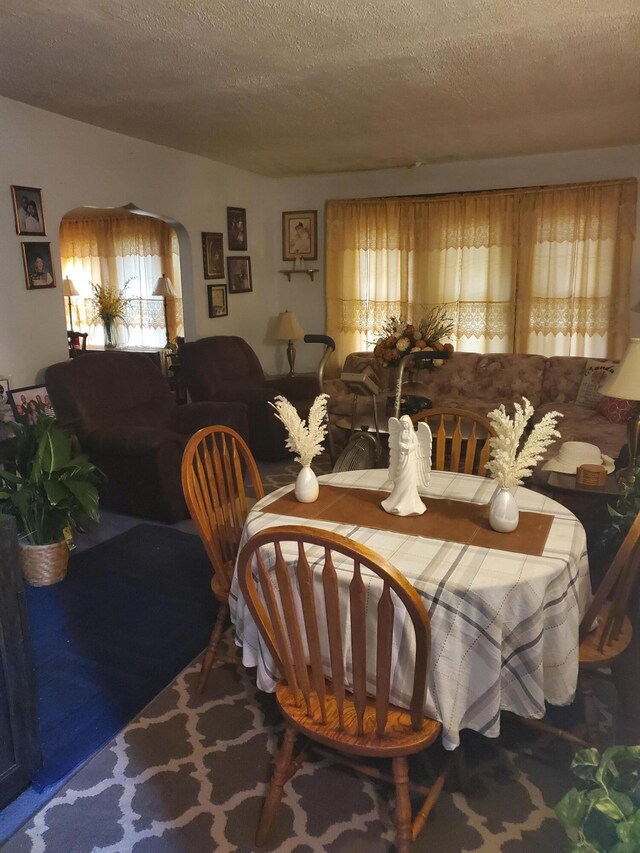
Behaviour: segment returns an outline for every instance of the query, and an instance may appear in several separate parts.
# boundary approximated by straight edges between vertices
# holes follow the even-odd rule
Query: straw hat
[[[562,473],[575,474],[578,467],[584,464],[592,464],[603,465],[608,473],[613,473],[615,466],[614,460],[610,457],[602,454],[597,446],[589,443],[573,441],[567,441],[562,444],[556,456],[552,458],[542,466],[542,470],[553,471]]]

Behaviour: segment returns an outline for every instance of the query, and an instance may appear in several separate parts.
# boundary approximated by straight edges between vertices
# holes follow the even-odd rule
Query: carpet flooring
[[[26,587],[26,597],[36,673],[40,738],[43,757],[42,767],[32,784],[37,791],[56,782],[108,741],[192,660],[206,645],[214,619],[214,606],[210,590],[211,567],[198,537],[158,525],[141,524],[124,533],[70,558],[69,573],[63,582],[49,587]]]
[[[186,668],[130,725],[78,771],[45,807],[4,845],[4,853],[200,853],[256,850],[253,841],[264,789],[283,727],[272,696],[256,691],[252,671],[217,663],[202,696],[196,692],[198,662]],[[504,729],[498,742],[470,733],[463,739],[469,774],[466,795],[444,791],[415,846],[416,853],[454,853],[473,850],[488,853],[537,853],[564,849],[564,835],[551,809],[575,781],[568,770],[572,750],[565,743],[539,737],[518,725]],[[381,853],[393,850],[392,791],[388,785],[366,779],[323,757],[306,762],[285,788],[284,798],[266,850],[284,853],[353,853],[364,850]],[[427,770],[416,755],[412,778],[426,782]]]

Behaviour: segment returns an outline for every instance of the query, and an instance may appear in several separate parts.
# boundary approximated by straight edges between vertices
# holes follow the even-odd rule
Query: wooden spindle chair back
[[[597,651],[603,655],[615,644],[619,643],[629,609],[630,601],[640,573],[640,512],[632,524],[599,586],[580,624],[580,643],[588,638],[597,618],[599,622],[598,629]]]
[[[351,764],[357,757],[390,758],[396,795],[394,814],[397,850],[408,853],[441,793],[450,764],[447,760],[431,785],[412,786],[425,797],[421,808],[412,816],[408,756],[429,747],[443,730],[440,723],[423,715],[430,651],[430,627],[427,612],[415,588],[386,560],[368,548],[337,534],[307,527],[287,526],[269,528],[254,535],[243,547],[237,562],[238,579],[245,601],[282,677],[276,686],[276,699],[285,719],[285,735],[266,794],[256,836],[258,847],[266,841],[286,784],[301,764],[305,753],[293,756],[299,733],[312,743],[347,755]],[[412,682],[407,711],[391,703],[392,666],[401,666]],[[393,658],[394,621],[398,620],[406,631],[407,619],[413,627],[415,654],[406,651],[401,661]],[[381,771],[359,761],[355,768],[383,779]],[[452,766],[462,769],[461,752],[455,751]]]
[[[594,689],[594,677],[616,662],[629,646],[632,640],[633,624],[629,616],[634,602],[633,595],[640,573],[640,514],[638,514],[620,546],[581,621],[579,629],[579,682],[583,696],[586,733],[583,737],[562,729],[544,720],[522,719],[526,724],[534,729],[547,732],[581,747],[601,746],[599,719]]]
[[[415,661],[410,706],[411,729],[419,732],[424,722],[424,704],[430,645],[430,631],[427,613],[417,591],[390,563],[364,546],[333,533],[301,527],[277,527],[258,533],[243,548],[238,561],[238,579],[247,604],[287,686],[308,717],[340,732],[354,736],[353,751],[358,753],[357,740],[373,733],[382,739],[389,720],[394,614],[395,607],[404,610],[415,630]],[[382,590],[375,609],[375,648],[367,648],[367,588],[371,572],[381,580]],[[367,702],[367,656],[375,654],[375,719],[364,719]],[[348,601],[341,606],[335,556],[348,559],[350,578]],[[282,552],[282,542],[292,543],[297,552],[294,560],[285,561]],[[349,624],[351,636],[343,638],[341,626]],[[348,698],[346,685],[350,675],[352,680]],[[322,598],[315,594],[319,584],[323,590]]]
[[[445,407],[438,407],[420,412],[411,417],[415,425],[421,421],[428,423],[432,433],[434,448],[432,466],[434,470],[487,476],[486,464],[489,460],[491,450],[489,440],[497,434],[487,418],[469,410]]]
[[[213,570],[211,588],[219,604],[217,616],[208,647],[204,655],[198,687],[202,692],[217,653],[217,649],[228,617],[228,599],[235,562],[249,505],[245,489],[245,476],[249,477],[256,500],[264,496],[264,492],[258,469],[250,449],[242,437],[230,427],[215,425],[200,430],[191,437],[184,450],[181,469],[182,488],[189,512],[208,555]]]

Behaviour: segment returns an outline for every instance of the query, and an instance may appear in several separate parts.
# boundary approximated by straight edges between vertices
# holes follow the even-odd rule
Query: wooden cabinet
[[[40,751],[38,742],[35,679],[31,654],[22,575],[19,563],[15,521],[12,517],[0,515],[0,809],[28,786],[40,762]]]

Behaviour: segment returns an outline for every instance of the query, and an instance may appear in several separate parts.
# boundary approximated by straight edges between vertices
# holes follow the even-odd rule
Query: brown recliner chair
[[[246,438],[248,434],[247,407],[240,403],[197,403],[181,406],[175,404],[167,383],[160,370],[147,355],[139,353],[113,352],[97,352],[46,368],[45,383],[59,423],[75,432],[84,451],[106,476],[101,491],[101,505],[106,509],[167,522],[174,522],[188,517],[181,486],[181,461],[183,450],[190,436],[202,427],[219,423],[231,427]]]
[[[304,375],[267,380],[255,353],[245,340],[236,336],[214,336],[183,344],[180,350],[182,378],[193,401],[237,401],[247,404],[249,412],[249,445],[255,458],[264,461],[276,461],[286,458],[289,454],[285,447],[285,431],[269,403],[276,396],[281,394],[294,404],[302,416],[307,417],[310,406],[319,392],[317,376]]]

